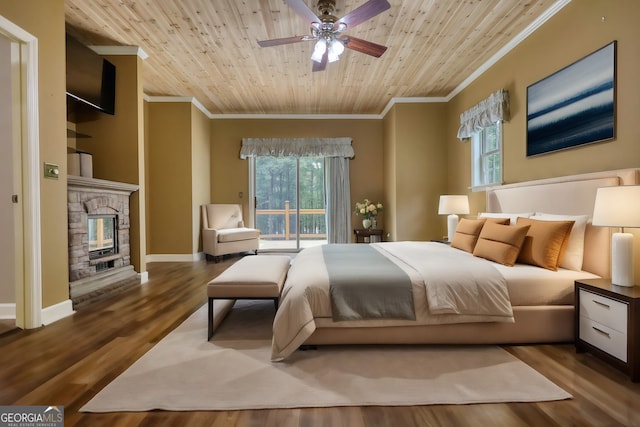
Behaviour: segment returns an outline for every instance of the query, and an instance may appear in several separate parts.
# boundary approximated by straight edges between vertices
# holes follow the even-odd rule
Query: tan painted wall
[[[500,87],[510,91],[512,119],[504,127],[504,181],[508,183],[589,172],[640,167],[640,127],[637,122],[640,109],[640,82],[638,78],[640,67],[640,50],[638,46],[640,31],[637,19],[640,14],[640,2],[633,0],[591,0],[587,1],[573,1],[548,22],[450,102],[449,127],[447,134],[449,191],[463,192],[470,182],[470,145],[457,141],[455,137],[459,114]],[[612,140],[528,158],[526,156],[526,87],[536,82],[608,44],[617,39],[617,62],[616,137]],[[485,210],[484,192],[471,194],[471,213]],[[636,277],[640,276],[640,232],[632,230],[636,237],[635,253]]]
[[[14,183],[14,153],[20,147],[14,147],[15,136],[14,127],[19,127],[14,116],[13,111],[19,101],[14,98],[14,88],[16,84],[12,75],[12,41],[0,34],[0,200],[8,201],[15,192],[18,183]],[[17,206],[10,203],[3,203],[0,208],[0,234],[3,238],[3,243],[0,247],[0,294],[0,303],[16,303],[16,259],[15,235],[16,223],[14,217],[17,213]]]
[[[385,155],[393,156],[393,160],[385,159],[386,162],[395,161],[387,168],[395,172],[387,175],[394,183],[385,183],[385,187],[391,189],[395,194],[395,226],[394,234],[390,235],[391,240],[428,240],[442,237],[441,224],[444,220],[437,214],[439,195],[446,191],[446,164],[443,160],[446,155],[445,136],[446,127],[442,125],[446,120],[447,107],[442,103],[404,103],[394,105],[392,118],[387,122],[387,127],[394,129],[389,131],[389,141],[385,141]]]
[[[149,227],[149,254],[192,254],[192,212],[189,208],[192,204],[191,190],[192,183],[191,164],[192,158],[191,135],[191,103],[182,102],[174,103],[153,103],[148,104],[149,138],[149,207],[148,211]]]
[[[386,223],[385,236],[386,240],[397,240],[397,205],[397,185],[396,174],[397,168],[396,143],[396,116],[397,109],[393,108],[385,115],[383,122],[383,180],[384,192],[387,203],[385,210]]]
[[[201,210],[201,205],[209,203],[211,195],[210,130],[210,119],[192,104],[191,109],[191,117],[192,173],[192,253],[197,253],[202,252],[202,246],[201,231],[202,227]]]
[[[140,185],[139,189],[130,196],[130,238],[131,262],[137,272],[146,272],[146,233],[145,214],[146,208],[144,203],[146,190],[145,185],[145,153],[143,92],[142,85],[142,72],[143,62],[138,56],[125,55],[105,57],[116,66],[116,94],[115,115],[100,113],[95,115],[94,120],[77,122],[76,131],[92,136],[88,139],[76,139],[78,149],[93,154],[93,177],[95,178]]]
[[[145,106],[146,114],[146,125],[148,129],[147,154],[149,167],[148,174],[148,253],[164,255],[187,254],[195,254],[202,251],[201,238],[201,221],[200,206],[209,202],[211,192],[210,183],[210,119],[190,102],[146,102]]]
[[[636,19],[640,14],[640,2],[633,0],[621,0],[614,2],[606,0],[573,1],[549,21],[450,102],[449,119],[449,129],[447,133],[449,191],[463,191],[470,185],[470,145],[456,141],[455,136],[459,122],[459,114],[499,88],[506,88],[510,91],[512,119],[504,125],[504,182],[508,183],[588,172],[640,166],[640,129],[637,125],[640,103],[638,73],[640,69],[640,51],[638,47],[640,32]],[[617,135],[613,141],[593,144],[533,157],[526,158],[526,87],[565,67],[609,43],[618,39],[617,66]],[[472,213],[484,209],[484,192],[473,196]]]
[[[69,299],[68,280],[67,208],[66,175],[66,120],[65,97],[65,33],[63,0],[34,0],[29,2],[7,1],[0,2],[0,15],[27,31],[38,39],[39,120],[40,132],[40,162],[48,162],[60,165],[61,173],[59,180],[40,178],[41,192],[42,288],[42,306],[47,307]]]
[[[242,138],[253,137],[352,137],[355,155],[350,164],[350,176],[352,204],[361,199],[367,198],[385,203],[383,187],[383,143],[382,120],[327,120],[319,119],[299,120],[277,119],[266,120],[260,119],[216,119],[211,121],[211,201],[215,203],[243,203],[245,211],[243,215],[248,216],[248,161],[239,158]],[[352,219],[354,228],[362,220],[354,215]],[[380,225],[384,225],[384,211],[380,217]],[[245,193],[241,200],[238,196],[239,192]]]

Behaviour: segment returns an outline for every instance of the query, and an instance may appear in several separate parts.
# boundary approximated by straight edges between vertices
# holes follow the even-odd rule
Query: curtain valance
[[[352,139],[348,137],[340,138],[243,138],[240,156],[243,160],[248,157],[262,156],[285,157],[337,157],[350,158],[354,157],[354,151],[351,144]]]
[[[480,131],[486,127],[493,125],[498,121],[508,121],[510,118],[509,95],[508,91],[501,89],[491,95],[460,115],[460,126],[457,136],[460,140],[471,138],[473,134]]]

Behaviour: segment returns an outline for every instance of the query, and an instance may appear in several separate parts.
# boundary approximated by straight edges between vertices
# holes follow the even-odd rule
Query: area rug
[[[272,301],[238,301],[219,327],[211,341],[207,342],[207,306],[201,308],[80,409],[84,412],[148,411],[156,409],[177,411],[200,410],[238,410],[249,409],[379,405],[388,406],[546,401],[568,399],[570,395],[514,356],[497,346],[320,346],[317,350],[297,351],[287,362],[270,362],[270,339],[274,309]],[[220,322],[230,305],[222,306],[223,301],[216,301],[216,322]]]

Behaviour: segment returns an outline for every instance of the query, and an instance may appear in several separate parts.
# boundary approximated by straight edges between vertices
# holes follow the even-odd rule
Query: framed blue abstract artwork
[[[615,134],[615,110],[616,40],[600,49],[555,73],[527,87],[527,156],[532,156],[591,143],[613,139]]]

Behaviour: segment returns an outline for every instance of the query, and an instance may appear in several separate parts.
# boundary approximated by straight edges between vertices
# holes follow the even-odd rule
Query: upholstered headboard
[[[541,212],[553,214],[578,215],[587,215],[592,217],[597,188],[608,186],[629,185],[640,184],[640,169],[625,169],[611,171],[591,173],[554,178],[504,185],[488,189],[486,195],[486,207],[488,212],[520,213],[525,212]],[[583,265],[582,269],[604,277],[610,277],[610,230],[605,227],[594,227],[588,224],[585,234],[585,247]]]

